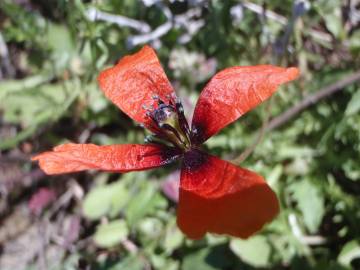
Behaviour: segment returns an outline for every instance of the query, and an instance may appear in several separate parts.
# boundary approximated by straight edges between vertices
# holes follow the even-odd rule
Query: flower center
[[[152,127],[156,129],[156,134],[149,136],[145,140],[148,142],[158,142],[156,139],[164,140],[169,142],[181,150],[186,151],[191,148],[190,134],[190,130],[186,119],[184,113],[183,107],[179,99],[176,99],[175,102],[171,99],[169,100],[169,104],[166,104],[161,100],[157,97],[153,97],[158,101],[158,108],[151,110],[147,110],[147,116],[150,117],[154,125]]]

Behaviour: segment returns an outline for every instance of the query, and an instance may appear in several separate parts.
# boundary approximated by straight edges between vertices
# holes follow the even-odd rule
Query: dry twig
[[[352,74],[344,78],[317,91],[313,94],[308,95],[301,101],[283,113],[276,117],[272,119],[266,127],[266,131],[269,131],[273,129],[277,128],[281,126],[287,122],[295,116],[310,106],[315,104],[321,100],[343,89],[348,85],[352,84],[360,80],[360,69]]]
[[[256,147],[262,140],[266,131],[266,128],[268,124],[270,116],[271,104],[271,98],[268,102],[266,107],[265,110],[266,115],[261,127],[257,135],[257,136],[251,145],[244,150],[239,156],[232,160],[232,162],[236,164],[240,164],[242,162],[253,152]]]
[[[163,5],[160,5],[161,9],[165,15],[167,19],[165,23],[152,30],[150,26],[147,23],[119,15],[112,14],[100,11],[95,8],[88,9],[86,13],[87,17],[90,21],[97,21],[99,20],[117,24],[121,27],[129,27],[139,32],[139,34],[131,36],[127,39],[127,44],[130,48],[142,44],[160,41],[159,38],[165,35],[173,28],[181,28],[185,30],[185,32],[179,39],[179,43],[185,43],[191,40],[192,36],[206,23],[201,19],[193,19],[201,14],[201,7],[195,7],[182,14],[177,15],[173,15],[169,8]]]
[[[13,77],[15,74],[15,70],[11,62],[8,48],[6,43],[0,31],[0,75],[0,79],[1,79],[6,76],[11,77]],[[2,71],[2,69],[4,71],[4,75]]]
[[[124,16],[111,14],[106,12],[103,12],[94,8],[90,8],[86,11],[86,15],[90,21],[99,21],[97,20],[104,21],[114,23],[121,27],[129,27],[134,29],[140,32],[145,33],[150,32],[151,28],[150,27],[147,23],[133,19]]]
[[[249,10],[262,16],[264,16],[269,19],[277,22],[283,25],[287,25],[289,20],[285,17],[274,12],[270,10],[266,10],[261,6],[257,4],[249,2],[244,2],[240,4],[239,5],[244,7]],[[332,42],[332,38],[330,34],[317,30],[313,29],[309,29],[309,34],[312,38],[323,41],[323,42],[330,43]]]
[[[348,85],[352,84],[360,80],[360,70],[346,77],[341,80],[327,86],[321,89],[313,94],[308,95],[302,100],[286,111],[268,122],[268,118],[264,120],[262,127],[259,129],[257,137],[254,141],[254,143],[244,150],[239,156],[232,160],[233,163],[238,164],[245,160],[253,151],[256,147],[261,141],[265,133],[281,126],[288,122],[288,121],[307,108],[317,103],[321,100],[343,89]]]

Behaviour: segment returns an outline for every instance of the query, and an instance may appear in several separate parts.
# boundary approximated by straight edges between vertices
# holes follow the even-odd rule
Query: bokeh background
[[[292,1],[288,0],[256,1],[227,1],[193,0],[183,1],[139,0],[135,1],[101,0],[0,0],[0,270],[35,269],[100,269],[113,270],[158,269],[175,270],[256,269],[360,269],[360,56],[360,2],[355,0]],[[68,141],[99,144],[142,143],[147,133],[134,123],[105,98],[97,86],[96,77],[101,70],[117,62],[123,56],[136,51],[144,44],[149,44],[156,49],[166,72],[191,117],[192,109],[203,86],[218,70],[235,65],[273,64],[300,67],[300,79],[281,88],[272,99],[247,114],[206,143],[208,151],[262,174],[278,195],[282,209],[280,215],[257,235],[247,240],[211,235],[199,241],[187,240],[176,226],[176,209],[178,177],[177,165],[150,171],[124,174],[89,172],[58,176],[47,176],[29,159],[32,155]]]

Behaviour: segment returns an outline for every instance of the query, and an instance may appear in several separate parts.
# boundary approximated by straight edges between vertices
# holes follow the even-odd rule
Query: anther
[[[155,94],[152,96],[152,99],[157,100],[159,99],[159,96]]]
[[[144,104],[143,103],[142,107],[145,111],[146,110],[149,108]]]

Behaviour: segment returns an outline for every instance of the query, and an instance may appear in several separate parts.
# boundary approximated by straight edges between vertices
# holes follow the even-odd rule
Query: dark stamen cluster
[[[190,134],[190,130],[186,119],[184,114],[184,110],[182,105],[179,99],[175,97],[168,97],[168,102],[167,104],[157,96],[154,96],[153,99],[157,101],[158,105],[157,108],[148,108],[145,106],[142,107],[146,110],[146,114],[152,121],[150,128],[155,131],[155,134],[147,136],[144,142],[160,143],[169,142],[176,147],[184,151],[188,151],[191,147]]]

